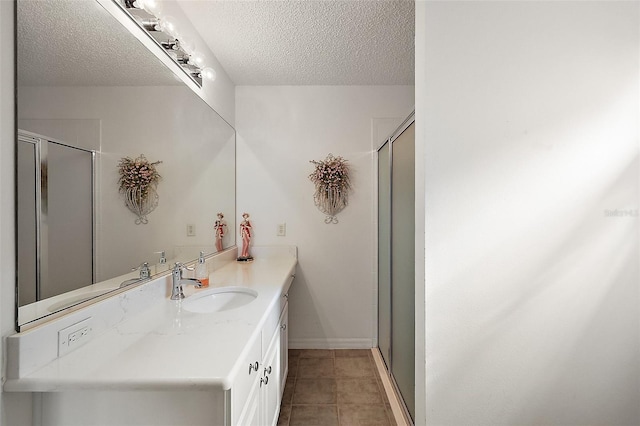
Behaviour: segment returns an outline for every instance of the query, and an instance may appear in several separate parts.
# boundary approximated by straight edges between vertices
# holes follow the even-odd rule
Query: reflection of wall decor
[[[217,213],[217,218],[214,223],[215,239],[215,246],[217,251],[219,252],[223,250],[223,239],[227,230],[227,223],[224,219],[224,214],[221,212]]]
[[[326,224],[332,223],[337,224],[338,222],[336,215],[346,207],[348,203],[348,193],[351,188],[349,172],[349,166],[346,160],[340,156],[336,157],[329,153],[325,160],[317,161],[309,161],[315,165],[315,171],[309,175],[309,178],[315,185],[314,201],[319,210],[327,215],[325,219]]]
[[[122,158],[119,162],[118,167],[120,176],[119,181],[119,190],[125,197],[125,205],[134,213],[138,216],[135,222],[137,224],[148,224],[147,215],[157,207],[159,198],[156,189],[161,177],[156,168],[157,165],[163,163],[159,161],[151,163],[142,154],[134,159],[127,157]]]
[[[241,255],[237,259],[237,261],[252,261],[253,257],[249,253],[250,244],[253,232],[251,223],[249,219],[250,215],[246,212],[242,214],[243,219],[240,224],[240,234],[242,241],[242,248]]]

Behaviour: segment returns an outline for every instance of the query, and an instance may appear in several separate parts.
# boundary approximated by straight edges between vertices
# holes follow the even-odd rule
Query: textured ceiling
[[[414,2],[410,0],[389,1],[377,0],[300,0],[296,1],[178,0],[180,5],[236,85],[414,85]]]
[[[182,85],[166,67],[105,10],[95,0],[17,0],[18,26],[18,86],[95,86]]]

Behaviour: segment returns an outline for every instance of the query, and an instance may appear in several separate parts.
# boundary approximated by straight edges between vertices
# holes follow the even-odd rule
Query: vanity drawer
[[[259,381],[260,373],[262,366],[262,354],[261,339],[259,336],[251,345],[249,352],[241,364],[241,369],[232,386],[231,391],[231,405],[232,419],[236,422],[248,398],[251,387],[254,382]],[[255,368],[257,364],[257,369]]]

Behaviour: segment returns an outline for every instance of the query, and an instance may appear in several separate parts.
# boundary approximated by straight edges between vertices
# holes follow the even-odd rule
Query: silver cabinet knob
[[[259,365],[258,361],[256,361],[256,362],[252,364],[251,362],[249,365],[249,374],[251,374],[252,370],[257,372]]]
[[[287,324],[283,324],[279,327],[283,330],[286,330],[287,326]]]

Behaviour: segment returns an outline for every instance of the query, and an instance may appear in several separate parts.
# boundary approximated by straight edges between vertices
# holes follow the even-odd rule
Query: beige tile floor
[[[395,421],[371,354],[371,350],[289,350],[289,371],[285,386],[278,426],[396,426]]]

